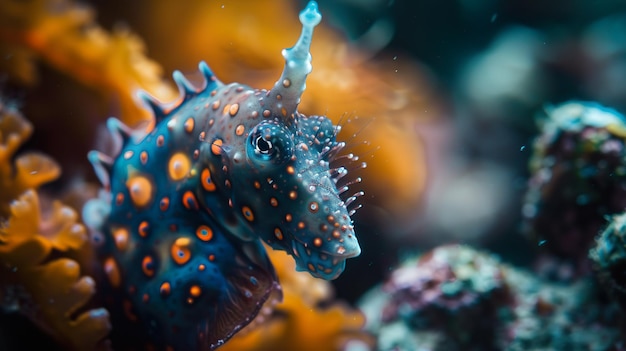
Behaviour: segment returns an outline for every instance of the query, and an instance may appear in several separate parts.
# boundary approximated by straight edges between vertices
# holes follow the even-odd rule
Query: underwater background
[[[322,22],[316,27],[311,46],[312,67],[298,111],[324,115],[343,127],[337,138],[368,167],[351,167],[351,179],[362,179],[351,186],[366,193],[357,200],[361,207],[352,217],[362,254],[347,261],[345,271],[331,282],[297,271],[292,257],[266,247],[284,296],[219,348],[230,350],[625,350],[623,323],[626,299],[626,118],[626,4],[622,1],[501,1],[319,0]],[[0,350],[69,350],[132,349],[153,342],[141,333],[128,345],[118,336],[103,286],[107,279],[81,212],[85,202],[98,197],[101,186],[86,153],[112,147],[105,125],[111,115],[132,127],[153,119],[136,95],[141,88],[165,103],[178,98],[171,71],[181,70],[193,84],[202,82],[197,63],[204,60],[223,83],[238,82],[257,88],[272,88],[285,63],[280,51],[296,42],[301,29],[298,14],[308,2],[235,0],[145,1],[0,0],[0,307]]]

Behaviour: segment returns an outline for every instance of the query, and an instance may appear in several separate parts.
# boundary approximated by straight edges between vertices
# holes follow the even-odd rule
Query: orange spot
[[[142,297],[143,302],[146,303],[148,302],[150,297],[149,296],[146,292]]]
[[[237,113],[239,109],[239,105],[236,103],[232,105],[231,105],[229,109],[229,113],[231,117],[234,117]]]
[[[292,215],[288,213],[289,214],[286,214],[285,218],[287,222],[291,222],[292,220]]]
[[[194,118],[191,118],[191,117],[187,119],[184,124],[184,129],[187,133],[191,133],[192,132],[194,128],[195,122]]]
[[[119,228],[113,231],[114,242],[118,250],[124,250],[128,247],[129,233],[127,229],[125,228]]]
[[[290,191],[289,196],[289,197],[291,200],[295,200],[297,197],[297,192],[295,191]]]
[[[210,254],[208,258],[209,258],[209,261],[213,262],[215,259],[215,255],[211,254]]]
[[[199,297],[201,295],[202,291],[200,287],[196,285],[192,285],[194,286],[191,286],[190,291],[189,291],[191,296],[195,297]]]
[[[263,114],[263,117],[267,117],[266,118],[271,116],[271,111],[266,109],[267,110],[264,110],[262,114]]]
[[[287,173],[293,175],[295,172],[295,170],[293,166],[292,165],[288,165],[286,169]]]
[[[243,206],[242,209],[242,214],[243,214],[245,219],[251,222],[252,221],[254,220],[254,215],[251,209],[247,206]]]
[[[260,189],[261,187],[261,186],[260,182],[256,181],[254,181],[254,186],[256,189]]]
[[[274,233],[275,237],[279,240],[283,240],[284,237],[282,232],[280,228],[279,229],[278,227],[274,229]]]
[[[124,194],[122,193],[118,193],[116,196],[116,205],[118,205],[118,206],[122,204],[124,199]]]
[[[182,237],[177,239],[171,247],[171,254],[172,258],[177,264],[181,265],[185,264],[190,260],[191,256],[191,252],[189,248],[191,243],[191,239]]]
[[[160,147],[164,145],[164,137],[163,135],[159,135],[156,140],[156,143],[157,147]]]
[[[149,228],[149,224],[147,221],[143,221],[139,224],[138,231],[138,232],[141,237],[147,237]]]
[[[215,191],[216,187],[212,180],[211,179],[211,175],[209,169],[205,168],[202,172],[201,175],[201,179],[202,185],[205,190],[210,192]]]
[[[155,271],[154,262],[153,258],[150,256],[145,256],[142,261],[142,270],[144,274],[148,277],[150,277],[154,276]]]
[[[147,163],[148,159],[148,153],[146,151],[142,151],[140,154],[140,160],[143,165],[145,165]]]
[[[245,128],[243,124],[239,124],[236,128],[235,130],[235,134],[238,136],[240,136],[244,134]]]
[[[217,139],[212,143],[211,148],[211,150],[214,155],[221,155],[223,142],[221,139]]]
[[[217,100],[213,102],[212,105],[213,110],[217,110],[218,109],[220,105],[220,101],[218,100]]]
[[[199,272],[200,271],[204,271],[206,267],[204,264],[200,264],[198,267]]]
[[[313,242],[314,246],[319,247],[321,247],[323,242],[321,238],[317,237],[313,240]]]
[[[339,239],[341,237],[341,233],[337,230],[333,230],[332,235],[335,239]]]
[[[281,112],[284,117],[288,116],[287,115],[287,110],[283,107],[282,109],[281,107]]]
[[[166,211],[169,207],[169,198],[167,197],[163,197],[160,202],[159,206],[161,211]]]
[[[171,157],[168,164],[168,169],[169,175],[172,180],[177,181],[183,179],[188,173],[191,167],[191,163],[188,157],[182,152],[178,152]]]
[[[206,242],[211,240],[213,236],[213,232],[211,228],[205,225],[202,225],[197,228],[196,233],[197,237],[201,240]]]
[[[188,191],[183,194],[183,205],[188,209],[192,210],[196,210],[199,208],[197,202],[196,198],[192,191]]]
[[[278,201],[275,197],[271,197],[273,198],[270,198],[270,202],[271,206],[276,207],[278,206]]]
[[[142,176],[132,176],[126,183],[126,185],[130,194],[131,200],[135,206],[140,207],[144,207],[151,201],[152,197],[152,183],[146,177]]]
[[[305,223],[301,221],[300,223],[299,221],[297,225],[298,229],[304,229],[305,227]]]
[[[106,274],[110,284],[115,288],[119,287],[121,283],[121,276],[116,261],[111,256],[104,261],[104,270]]]
[[[171,285],[169,282],[165,282],[161,284],[160,289],[160,293],[162,297],[164,297],[169,296],[169,295],[171,292]]]

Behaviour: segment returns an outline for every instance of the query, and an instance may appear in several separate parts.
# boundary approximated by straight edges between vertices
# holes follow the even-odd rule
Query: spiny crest
[[[205,80],[205,86],[198,90],[181,72],[177,70],[172,73],[173,79],[178,88],[179,94],[179,98],[175,101],[169,104],[165,104],[159,101],[144,91],[138,91],[137,96],[141,102],[152,111],[157,123],[159,123],[181,106],[187,101],[207,90],[215,89],[223,84],[215,77],[213,72],[205,62],[201,61],[198,66],[198,68]]]

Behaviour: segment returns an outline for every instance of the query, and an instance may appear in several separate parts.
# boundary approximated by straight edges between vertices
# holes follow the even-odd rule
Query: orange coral
[[[273,315],[257,317],[265,320],[258,321],[251,327],[234,337],[223,347],[224,351],[232,350],[251,351],[279,350],[324,351],[340,350],[348,340],[361,340],[365,342],[370,342],[370,338],[362,329],[366,319],[360,312],[353,310],[341,303],[336,303],[326,307],[320,307],[320,304],[329,302],[332,294],[332,288],[329,282],[314,278],[308,272],[295,272],[295,262],[285,252],[269,250],[270,257],[277,271],[284,295],[283,301],[276,306]]]
[[[60,169],[52,159],[40,153],[29,153],[18,156],[13,167],[11,163],[11,158],[18,148],[32,134],[32,125],[22,117],[16,109],[0,99],[0,217],[6,218],[9,213],[9,203],[26,190],[38,187],[42,184],[57,178],[60,173]]]
[[[11,164],[11,156],[32,130],[31,125],[15,110],[0,104],[0,167],[2,171],[1,188],[3,210],[2,217],[9,218],[0,228],[0,305],[6,310],[23,313],[34,322],[74,350],[94,350],[98,341],[104,338],[109,330],[108,314],[102,309],[80,311],[95,292],[95,282],[89,277],[80,277],[80,268],[77,262],[68,258],[52,258],[66,255],[81,248],[86,241],[85,228],[77,222],[77,212],[55,201],[50,208],[41,213],[38,194],[32,189],[58,176],[60,170],[51,159],[39,154],[30,154],[16,158],[15,173]],[[12,194],[24,192],[17,200],[11,199]]]
[[[9,59],[0,61],[0,69],[11,74],[15,78],[31,84],[37,79],[33,65],[33,59],[41,59],[56,69],[69,75],[89,87],[95,88],[103,94],[114,94],[120,102],[123,115],[130,124],[135,124],[148,118],[148,112],[138,106],[134,100],[136,89],[144,89],[161,98],[170,99],[176,96],[171,87],[162,82],[160,66],[145,57],[143,44],[139,38],[128,31],[118,27],[111,35],[94,22],[94,16],[92,11],[69,0],[37,0],[33,1],[0,1],[0,53]]]

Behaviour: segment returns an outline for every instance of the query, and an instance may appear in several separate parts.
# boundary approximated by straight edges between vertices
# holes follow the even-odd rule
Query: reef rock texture
[[[585,271],[587,266],[587,254],[594,237],[606,224],[605,216],[621,212],[626,206],[626,166],[624,162],[626,155],[625,141],[626,133],[626,119],[615,111],[592,103],[570,102],[547,110],[548,116],[542,127],[542,133],[534,142],[534,153],[530,165],[532,175],[523,208],[523,214],[528,230],[549,253],[574,264],[576,271]]]
[[[594,285],[586,280],[571,285],[551,284],[539,280],[532,275],[502,263],[494,256],[460,245],[447,245],[435,249],[415,259],[411,259],[394,271],[387,282],[366,294],[359,304],[366,315],[367,323],[366,328],[378,338],[375,350],[430,350],[434,351],[483,350],[614,350],[618,341],[619,333],[616,327],[616,311],[613,305],[599,303]]]
[[[613,299],[619,304],[623,312],[622,317],[626,316],[626,216],[626,212],[618,215],[613,216],[608,226],[597,238],[594,246],[590,251],[589,255],[592,261],[594,270],[599,280]]]

